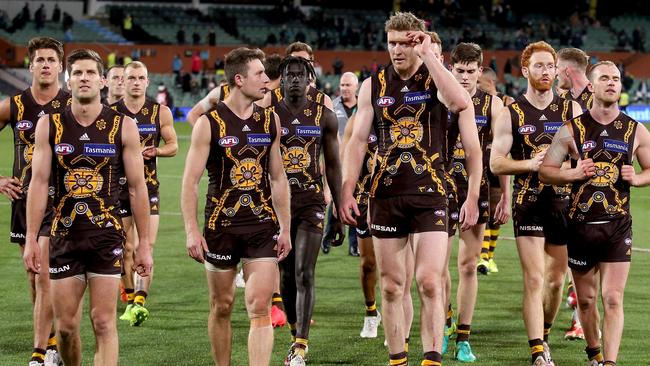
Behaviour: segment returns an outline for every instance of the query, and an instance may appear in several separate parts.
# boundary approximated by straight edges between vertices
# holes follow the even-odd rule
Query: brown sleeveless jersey
[[[581,222],[611,221],[629,214],[630,185],[622,179],[621,170],[622,166],[632,164],[634,139],[638,123],[622,112],[614,121],[607,125],[603,125],[594,120],[588,111],[570,121],[573,131],[575,143],[582,159],[593,159],[596,169],[595,175],[587,181],[573,183],[571,194],[571,203],[569,211],[569,218]]]
[[[324,105],[325,94],[312,86],[308,86],[307,89],[306,96],[308,100]],[[272,105],[275,105],[284,99],[282,92],[282,88],[279,87],[271,91],[271,101]]]
[[[522,95],[512,104],[507,107],[510,113],[513,140],[510,152],[513,160],[524,160],[533,158],[539,152],[549,147],[555,134],[564,122],[573,117],[572,102],[554,95],[552,102],[544,110],[540,110],[535,107]],[[528,172],[514,175],[513,203],[519,204],[523,202],[526,195],[537,195],[542,191],[545,185],[539,181],[538,172]],[[569,186],[553,187],[557,195],[568,196],[569,192]]]
[[[80,231],[95,230],[113,230],[121,231],[121,220],[117,217],[119,172],[123,171],[122,150],[122,131],[123,115],[105,106],[94,123],[87,127],[80,125],[73,116],[70,106],[60,113],[50,115],[50,133],[49,140],[53,150],[52,173],[54,181],[54,217],[52,225],[52,235],[63,237]]]
[[[568,100],[572,100],[577,102],[581,106],[583,113],[592,107],[593,103],[593,93],[588,90],[588,87],[585,87],[584,89],[577,98],[573,98],[571,91],[566,91],[562,93],[561,97]]]
[[[483,156],[483,172],[482,174],[483,180],[487,179],[487,166],[489,166],[489,150],[491,142],[491,110],[492,96],[478,89],[471,99],[474,107],[476,128],[477,127],[479,141]],[[453,145],[453,149],[450,153],[450,165],[448,173],[455,180],[457,184],[468,185],[468,175],[466,165],[465,152],[460,137],[457,120],[455,126],[455,132],[456,140],[448,143]]]
[[[269,173],[269,163],[272,144],[277,135],[277,129],[271,108],[264,109],[256,105],[250,118],[241,121],[224,103],[220,103],[205,114],[210,122],[211,134],[210,151],[206,166],[209,179],[205,213],[206,219],[205,224],[206,230],[217,230],[221,228],[232,228],[236,230],[246,230],[262,223],[275,224],[276,218],[272,206]]]
[[[446,119],[442,119],[436,107],[441,103],[437,98],[437,89],[424,63],[409,80],[401,80],[392,65],[372,76],[372,101],[374,112],[373,126],[378,138],[378,155],[380,163],[372,180],[370,191],[370,197],[393,197],[397,195],[429,195],[445,200],[444,167],[444,154],[443,149]]]
[[[508,95],[505,94],[498,91],[496,96],[503,102],[504,106],[508,105],[507,104],[507,101]]]
[[[273,110],[277,113],[281,123],[281,145],[284,168],[291,188],[301,188],[307,185],[316,184],[322,184],[322,178],[319,161],[320,157],[322,133],[321,121],[324,113],[328,112],[323,105],[309,100],[302,111],[295,116],[286,104],[286,100],[283,99],[273,104]]]
[[[452,157],[455,149],[455,143],[459,138],[458,114],[450,113],[443,104],[436,108],[440,109],[440,113],[441,117],[446,119],[444,144],[443,148],[445,165],[445,178],[447,190],[447,198],[452,200],[457,192],[456,182],[450,172],[453,171],[452,165],[453,159]]]
[[[140,142],[142,147],[159,147],[161,138],[160,131],[160,104],[157,103],[147,98],[142,108],[136,113],[132,113],[125,104],[123,98],[109,107],[131,118],[136,122],[140,136]],[[144,160],[144,167],[146,184],[149,191],[156,190],[159,188],[159,181],[157,175],[157,159],[153,158],[148,160]],[[123,189],[127,189],[126,184],[123,184]]]
[[[224,84],[224,85],[219,86],[220,90],[220,92],[218,100],[220,102],[224,100],[229,96],[230,92],[230,88],[228,84]]]
[[[375,159],[377,147],[377,136],[373,128],[372,127],[368,139],[367,148],[364,157],[359,179],[356,185],[354,194],[358,203],[366,203],[370,188],[370,184],[374,169],[377,163]]]
[[[48,114],[59,113],[64,110],[71,102],[70,94],[64,90],[60,89],[56,97],[44,105],[40,105],[35,100],[29,87],[20,93],[10,98],[10,125],[13,130],[14,138],[14,152],[13,175],[21,181],[23,192],[27,192],[31,177],[32,157],[34,146],[36,124],[41,116]]]

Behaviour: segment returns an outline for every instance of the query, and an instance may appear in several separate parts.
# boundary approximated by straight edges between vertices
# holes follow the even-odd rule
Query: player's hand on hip
[[[459,221],[461,230],[465,231],[469,229],[477,223],[478,219],[478,206],[477,201],[467,198],[463,204],[460,211],[459,216]]]
[[[186,247],[188,255],[195,260],[200,263],[204,263],[204,253],[208,252],[207,242],[206,242],[204,237],[197,231],[188,233],[186,241]]]
[[[22,194],[22,190],[20,181],[14,177],[0,177],[0,192],[6,196],[12,201],[20,198]]]
[[[348,194],[342,194],[339,211],[339,217],[340,221],[347,225],[351,225],[356,227],[357,223],[355,217],[360,216],[360,212],[356,201],[352,195]]]
[[[41,256],[40,253],[40,248],[37,240],[28,238],[25,243],[24,251],[23,255],[23,259],[25,267],[28,271],[38,274],[40,273],[41,264],[40,261]]]
[[[284,260],[288,255],[292,248],[290,233],[288,232],[281,231],[278,236],[276,244],[277,252],[277,257],[278,261]]]
[[[636,186],[638,185],[636,172],[633,165],[623,165],[621,169],[621,175],[623,180],[627,182],[632,186]]]

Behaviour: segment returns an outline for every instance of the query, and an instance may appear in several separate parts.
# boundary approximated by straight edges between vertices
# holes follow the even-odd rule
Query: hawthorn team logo
[[[303,171],[309,166],[311,162],[311,158],[308,152],[302,147],[298,146],[294,146],[289,148],[284,152],[283,161],[285,169],[287,173],[298,173]]]
[[[231,169],[230,177],[233,185],[242,190],[252,190],[261,182],[262,172],[262,168],[254,158],[248,158],[242,160]]]
[[[396,121],[399,123],[392,125],[390,132],[391,141],[397,142],[399,148],[410,148],[421,141],[423,137],[423,128],[420,122],[415,120],[413,117],[404,117]]]
[[[619,171],[618,167],[614,164],[607,162],[595,162],[595,175],[591,179],[590,183],[595,186],[599,187],[603,187],[608,186],[615,183],[618,179],[619,175]]]
[[[66,191],[71,193],[72,197],[77,198],[85,198],[97,193],[102,189],[104,180],[103,177],[93,170],[88,168],[80,168],[76,169],[73,169],[67,172],[64,176],[64,180]]]

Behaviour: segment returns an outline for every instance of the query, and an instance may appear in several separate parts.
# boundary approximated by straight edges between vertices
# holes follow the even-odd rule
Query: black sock
[[[531,356],[532,362],[534,362],[536,358],[543,355],[544,348],[543,347],[543,340],[541,339],[533,339],[528,341],[531,352]]]
[[[552,323],[548,323],[544,322],[544,330],[543,341],[548,343],[548,339],[552,325]]]
[[[32,356],[30,361],[36,361],[40,363],[43,363],[44,361],[46,350],[38,348],[34,348],[33,351]]]

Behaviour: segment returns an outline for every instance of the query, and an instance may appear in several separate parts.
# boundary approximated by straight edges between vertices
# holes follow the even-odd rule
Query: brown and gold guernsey
[[[273,109],[281,121],[281,145],[284,167],[290,187],[294,189],[301,189],[313,184],[318,192],[322,183],[322,178],[319,161],[321,149],[322,129],[321,122],[324,106],[309,100],[296,115],[288,108],[284,99],[273,104]]]
[[[10,98],[10,124],[14,134],[14,152],[13,175],[21,181],[23,192],[27,192],[31,178],[32,156],[33,153],[36,125],[40,117],[46,114],[60,113],[70,104],[71,100],[70,94],[64,90],[60,89],[56,97],[44,105],[38,104],[31,93],[31,88],[27,88],[21,93]]]
[[[568,100],[572,100],[578,102],[581,107],[583,112],[585,112],[592,107],[593,103],[593,93],[588,90],[586,86],[577,98],[573,98],[571,91],[566,91],[562,93],[561,97]]]
[[[370,188],[370,184],[376,163],[377,136],[372,128],[371,130],[368,139],[367,147],[360,173],[359,179],[356,185],[354,195],[358,204],[367,204]]]
[[[492,123],[491,116],[491,110],[492,96],[489,94],[477,89],[474,95],[471,99],[474,107],[476,125],[483,158],[483,165],[482,184],[487,181],[487,168],[489,165],[489,150],[491,142],[491,127]],[[468,174],[466,166],[465,152],[461,141],[457,122],[455,122],[455,135],[456,140],[453,142],[449,141],[452,145],[453,149],[450,153],[450,163],[448,169],[448,174],[453,177],[457,185],[467,186],[468,182]]]
[[[621,171],[622,165],[632,165],[634,140],[638,123],[621,112],[614,121],[606,126],[594,120],[589,111],[571,120],[575,143],[582,159],[593,159],[596,168],[595,175],[587,181],[574,183],[571,192],[571,203],[568,215],[570,219],[580,222],[588,222],[611,221],[629,215],[630,185],[622,179]]]
[[[245,120],[239,119],[222,101],[205,114],[209,120],[211,131],[210,151],[206,167],[209,179],[205,215],[205,230],[229,229],[235,232],[249,232],[251,228],[264,223],[276,225],[276,217],[272,207],[270,183],[268,176],[269,172],[269,162],[272,144],[277,135],[277,130],[271,108],[263,109],[255,104],[252,116]]]
[[[439,108],[443,108],[440,113],[447,120],[445,132],[444,148],[445,174],[445,178],[447,186],[447,197],[452,200],[457,192],[456,182],[450,172],[454,170],[452,168],[454,149],[455,151],[455,143],[460,137],[458,122],[458,115],[450,112],[441,104]]]
[[[503,103],[505,107],[507,105],[507,101],[508,95],[505,94],[498,91],[496,95]]]
[[[131,118],[136,122],[140,136],[140,141],[142,148],[149,147],[159,147],[161,138],[160,131],[160,104],[157,103],[147,98],[142,108],[136,113],[131,112],[125,104],[123,98],[109,107]],[[149,192],[156,192],[159,188],[159,181],[157,175],[157,158],[144,160],[144,168],[147,187]],[[127,189],[125,184],[123,184],[123,189]]]
[[[514,160],[523,160],[530,159],[543,150],[549,147],[555,134],[565,121],[573,117],[572,102],[555,95],[548,107],[542,110],[536,108],[522,95],[512,104],[507,107],[511,117],[513,142],[510,153]],[[546,185],[540,182],[537,172],[529,172],[514,175],[513,203],[520,204],[526,199],[535,200],[537,195],[543,190]],[[551,186],[557,195],[567,199],[570,191],[569,186]]]
[[[370,197],[388,198],[398,195],[430,195],[443,201],[446,199],[444,177],[444,144],[446,119],[442,118],[440,111],[436,107],[441,104],[437,97],[437,89],[425,65],[423,63],[413,76],[407,80],[402,80],[391,65],[372,76],[372,100],[374,111],[373,125],[378,138],[378,153],[379,163],[371,182]]]
[[[315,102],[324,106],[325,94],[312,86],[308,86],[306,96],[308,100]],[[284,99],[284,97],[282,94],[282,89],[283,88],[279,87],[271,91],[271,104],[276,105]]]
[[[220,86],[219,85],[220,91],[220,92],[218,100],[220,102],[224,100],[229,96],[230,92],[230,88],[228,84],[224,84]]]
[[[104,105],[102,111],[94,123],[87,127],[80,125],[73,115],[70,106],[62,112],[50,115],[50,133],[49,140],[53,150],[52,173],[54,184],[54,216],[51,235],[64,238],[88,230],[102,231],[108,230],[121,232],[121,220],[117,217],[118,196],[120,171],[123,171],[122,150],[122,124],[124,116]]]

